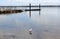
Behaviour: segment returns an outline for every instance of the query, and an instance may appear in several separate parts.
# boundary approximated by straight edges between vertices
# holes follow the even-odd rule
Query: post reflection
[[[39,17],[40,15],[40,10],[39,12]]]
[[[32,14],[31,13],[33,12],[29,11],[29,15],[30,19]],[[41,13],[40,14],[40,9],[39,12],[39,17]]]
[[[31,17],[31,11],[29,11],[29,17]]]

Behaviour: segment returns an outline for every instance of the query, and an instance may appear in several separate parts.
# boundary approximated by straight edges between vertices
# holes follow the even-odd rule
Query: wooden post
[[[40,3],[39,5],[39,16],[40,14]]]
[[[39,5],[39,10],[40,8],[40,3]]]
[[[31,17],[31,2],[29,5],[29,17]]]

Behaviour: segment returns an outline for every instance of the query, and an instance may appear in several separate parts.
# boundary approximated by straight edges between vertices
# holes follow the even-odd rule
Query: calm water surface
[[[60,39],[60,7],[41,7],[41,10],[39,14],[39,11],[32,11],[29,15],[29,12],[25,12],[14,14],[4,15],[0,15],[0,39]],[[32,29],[32,35],[30,35],[28,31],[31,27]],[[12,38],[11,35],[14,35]]]

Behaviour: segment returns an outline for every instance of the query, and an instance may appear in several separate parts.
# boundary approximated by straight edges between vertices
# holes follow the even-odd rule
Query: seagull
[[[32,34],[32,28],[29,29],[29,34],[33,35]]]

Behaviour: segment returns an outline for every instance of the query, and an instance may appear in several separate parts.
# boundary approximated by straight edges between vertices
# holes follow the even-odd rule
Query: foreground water
[[[4,15],[0,15],[0,39],[60,39],[60,7],[42,7],[40,13],[37,11],[32,11],[29,15],[29,12],[25,12],[14,14]],[[28,29],[32,28],[32,35],[30,35],[28,30],[30,30]]]

